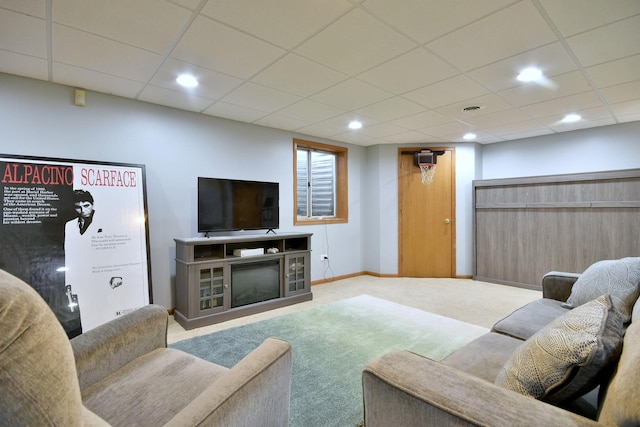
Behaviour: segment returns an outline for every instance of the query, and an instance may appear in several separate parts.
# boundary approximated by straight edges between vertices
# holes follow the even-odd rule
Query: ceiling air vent
[[[472,106],[465,107],[460,111],[465,112],[474,112],[478,111],[483,108],[485,107],[483,106],[479,106],[476,105]]]

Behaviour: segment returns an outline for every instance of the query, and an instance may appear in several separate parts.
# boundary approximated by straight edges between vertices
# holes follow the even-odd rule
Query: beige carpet
[[[382,278],[365,275],[312,286],[312,291],[314,298],[310,301],[213,325],[186,331],[170,317],[168,342],[173,343],[184,339],[270,318],[312,307],[365,294],[480,326],[489,328],[497,321],[528,302],[541,298],[541,292],[465,279],[403,278]]]

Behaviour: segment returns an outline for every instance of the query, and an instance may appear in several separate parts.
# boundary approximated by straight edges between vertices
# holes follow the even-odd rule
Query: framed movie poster
[[[20,278],[37,290],[48,303],[70,337],[76,336],[127,312],[148,304],[151,300],[151,289],[145,175],[144,165],[111,163],[5,155],[0,154],[0,189],[2,193],[2,223],[0,227],[0,268]]]

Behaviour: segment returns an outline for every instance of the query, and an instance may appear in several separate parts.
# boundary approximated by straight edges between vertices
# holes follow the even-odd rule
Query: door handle
[[[450,224],[451,222],[452,221],[448,218],[447,218],[444,220],[445,224]]]

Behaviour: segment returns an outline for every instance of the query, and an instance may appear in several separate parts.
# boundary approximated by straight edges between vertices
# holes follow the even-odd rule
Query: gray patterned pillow
[[[557,403],[574,399],[596,387],[618,359],[622,348],[623,325],[621,319],[613,309],[609,295],[602,295],[596,299],[572,310],[550,323],[522,344],[515,352],[499,373],[495,381],[497,385],[531,397]]]
[[[640,257],[630,257],[617,260],[607,260],[596,262],[585,270],[572,287],[572,291],[565,305],[571,307],[577,307],[596,298],[601,295],[606,294],[610,295],[615,310],[621,315],[623,322],[629,322],[634,304],[640,293]]]

